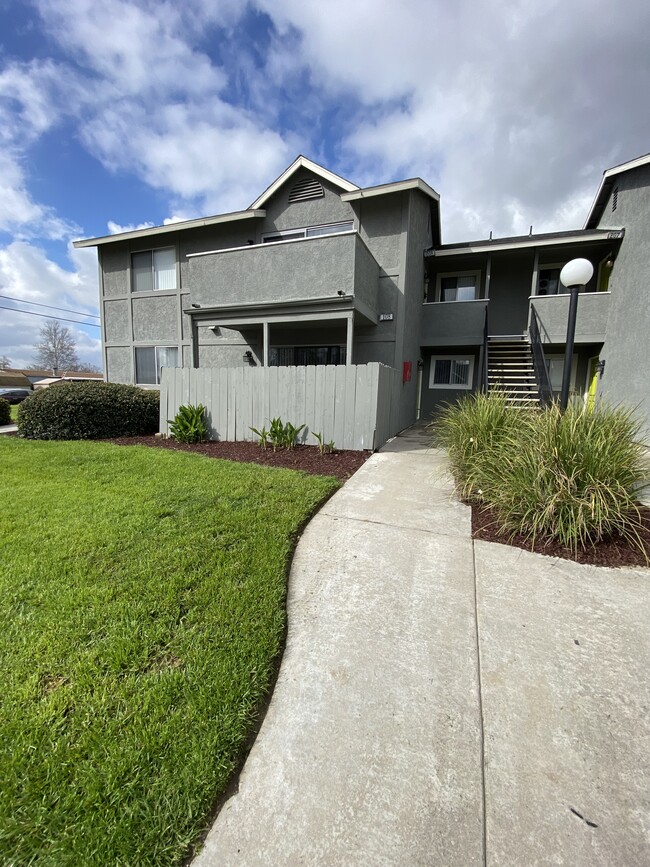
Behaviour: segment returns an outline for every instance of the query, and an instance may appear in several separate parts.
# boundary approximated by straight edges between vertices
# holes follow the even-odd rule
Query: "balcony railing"
[[[313,301],[334,296],[354,296],[355,302],[374,313],[377,309],[379,266],[365,244],[356,232],[271,244],[262,244],[216,251],[188,258],[191,302],[207,308],[232,305],[235,300],[243,305],[296,301]]]
[[[488,304],[486,298],[472,301],[444,302],[432,302],[423,304],[421,336],[421,343],[428,346],[483,345],[486,309]]]
[[[579,293],[578,300],[575,340],[576,343],[597,343],[604,342],[612,294],[608,292],[598,292],[596,293]],[[537,315],[541,343],[549,344],[563,344],[566,339],[570,295],[534,296],[530,298],[531,308],[533,304]]]

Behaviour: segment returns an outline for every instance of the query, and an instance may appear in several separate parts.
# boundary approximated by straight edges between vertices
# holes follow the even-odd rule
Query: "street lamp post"
[[[568,403],[569,390],[575,334],[578,298],[580,288],[585,286],[592,277],[594,269],[591,262],[583,258],[577,258],[567,263],[562,269],[560,275],[560,282],[570,290],[570,299],[562,385],[560,401],[560,409],[562,413],[566,410]]]

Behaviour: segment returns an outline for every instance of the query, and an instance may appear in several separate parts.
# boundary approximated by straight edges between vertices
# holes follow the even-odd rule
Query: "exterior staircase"
[[[540,396],[536,379],[531,346],[524,336],[495,336],[488,338],[488,391],[498,390],[506,393],[508,405],[514,408],[530,407],[531,402],[540,405]]]

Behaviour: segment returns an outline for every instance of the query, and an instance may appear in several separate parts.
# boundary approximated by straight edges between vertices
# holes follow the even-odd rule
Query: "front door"
[[[598,375],[598,370],[597,366],[599,359],[598,355],[590,359],[588,373],[588,388],[586,396],[586,407],[591,410],[594,409],[597,389]]]

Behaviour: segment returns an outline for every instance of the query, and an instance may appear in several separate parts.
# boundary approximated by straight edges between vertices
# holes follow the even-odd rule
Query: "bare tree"
[[[41,368],[56,371],[74,370],[80,366],[75,342],[69,328],[61,325],[55,320],[50,319],[40,329],[40,341],[35,346],[36,355],[34,363]]]
[[[10,359],[8,356],[4,355],[0,355],[0,369],[2,369],[11,368],[12,364]]]

